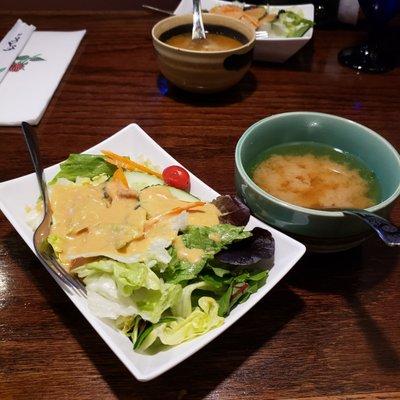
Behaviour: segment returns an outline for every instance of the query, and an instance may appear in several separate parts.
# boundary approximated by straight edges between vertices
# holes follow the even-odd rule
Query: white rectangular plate
[[[156,377],[183,361],[215,338],[235,322],[271,290],[293,266],[305,252],[305,247],[300,243],[266,225],[252,216],[248,225],[248,230],[258,225],[271,231],[276,243],[275,264],[271,270],[267,282],[258,292],[254,294],[244,303],[235,308],[227,318],[222,326],[204,335],[193,340],[153,355],[145,355],[134,352],[130,340],[112,327],[93,315],[88,308],[86,300],[71,291],[53,274],[49,271],[63,290],[84,316],[117,356],[137,379],[141,381],[147,381]],[[33,233],[26,220],[25,206],[34,204],[38,197],[39,191],[35,175],[31,174],[16,179],[0,183],[0,206],[2,211],[30,248],[34,252],[32,239]],[[136,159],[143,156],[162,168],[172,164],[179,164],[155,142],[136,124],[131,124],[109,138],[88,150],[84,153],[99,154],[101,150],[107,149]],[[191,179],[192,193],[203,200],[210,201],[219,194],[190,173]],[[46,177],[48,181],[59,171],[59,165],[55,165],[46,169]]]
[[[302,37],[294,38],[273,38],[257,39],[254,51],[254,59],[256,60],[283,63],[303,47],[311,38],[313,34],[313,30],[311,27]],[[294,8],[302,11],[305,18],[314,21],[314,4],[302,4],[300,5],[291,5],[269,6],[272,12],[282,9]],[[177,15],[187,14],[192,12],[192,0],[181,0],[181,1],[173,13]],[[209,10],[214,6],[233,3],[221,0],[201,0],[202,10]]]

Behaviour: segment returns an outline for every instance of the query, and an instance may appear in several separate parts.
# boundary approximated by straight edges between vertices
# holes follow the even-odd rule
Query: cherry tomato
[[[176,165],[168,167],[164,169],[162,174],[164,182],[168,185],[180,189],[187,191],[189,191],[190,187],[190,177],[187,171],[181,167]]]

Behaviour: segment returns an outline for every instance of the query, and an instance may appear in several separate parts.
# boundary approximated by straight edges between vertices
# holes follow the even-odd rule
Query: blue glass
[[[385,36],[385,25],[400,9],[400,0],[358,0],[361,8],[367,18],[369,30],[369,38],[367,42],[360,45],[342,50],[338,55],[338,59],[342,64],[360,71],[376,73],[380,73],[389,71],[395,67],[396,63],[396,58],[395,51],[387,47]]]
[[[359,4],[363,11],[366,16],[371,23],[379,25],[383,25],[391,19],[399,8],[400,2],[399,0],[359,0]]]
[[[169,84],[167,80],[164,76],[160,75],[157,78],[157,86],[160,93],[160,94],[164,96],[168,94],[169,92]]]

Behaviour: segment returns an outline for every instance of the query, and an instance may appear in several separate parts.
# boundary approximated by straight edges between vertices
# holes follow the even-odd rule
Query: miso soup
[[[189,24],[177,26],[165,32],[160,36],[160,40],[167,44],[177,48],[195,51],[207,51],[211,52],[218,51],[224,51],[234,49],[240,47],[248,42],[247,37],[241,33],[228,27],[217,25],[208,24],[205,26],[206,32],[206,39],[192,40],[192,24]]]
[[[353,155],[323,144],[308,142],[295,142],[272,147],[262,154],[252,172],[252,179],[262,189],[273,196],[292,204],[304,207],[317,209],[332,208],[366,208],[377,204],[380,200],[380,192],[379,183],[374,173],[359,159]]]
[[[242,46],[242,43],[236,39],[230,37],[225,35],[213,33],[208,33],[206,39],[192,40],[192,33],[183,33],[172,37],[165,42],[166,44],[183,49],[189,50],[200,51],[221,51],[234,49]]]

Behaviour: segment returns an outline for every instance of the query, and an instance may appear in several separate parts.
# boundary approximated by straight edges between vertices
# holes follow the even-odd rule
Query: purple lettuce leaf
[[[274,262],[275,245],[274,240],[270,232],[262,228],[256,227],[252,230],[252,236],[243,240],[233,243],[226,249],[221,251],[215,255],[215,259],[222,263],[227,265],[231,269],[269,269],[273,266]]]
[[[224,224],[229,224],[239,226],[245,226],[250,218],[250,211],[248,207],[240,201],[238,197],[234,195],[222,195],[211,201],[219,210],[221,214],[219,218],[220,222]]]

